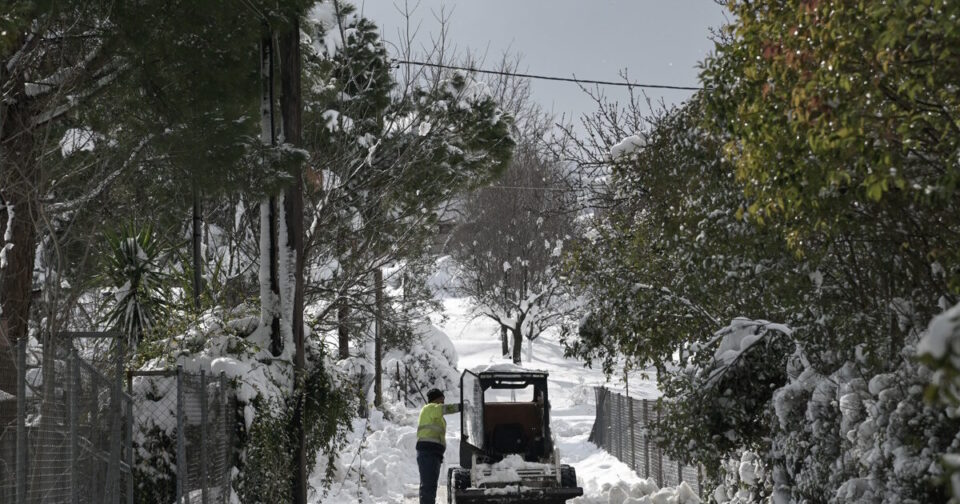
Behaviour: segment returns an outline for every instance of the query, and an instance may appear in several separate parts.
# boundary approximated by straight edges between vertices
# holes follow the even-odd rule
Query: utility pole
[[[261,202],[261,237],[261,273],[267,273],[269,280],[268,285],[261,285],[261,319],[263,324],[269,323],[271,328],[271,353],[276,356],[280,354],[283,344],[280,332],[279,303],[280,299],[278,264],[278,228],[277,224],[278,204],[276,196],[272,196]],[[260,45],[261,103],[261,141],[267,149],[275,147],[277,141],[274,114],[274,63],[273,36],[269,27],[264,22],[264,32]],[[265,266],[262,261],[268,261]]]
[[[291,327],[295,347],[294,366],[296,404],[291,426],[295,437],[295,454],[296,472],[294,476],[293,504],[307,504],[306,443],[303,415],[304,405],[305,362],[303,317],[304,297],[304,216],[302,168],[298,166],[294,173],[294,182],[284,190],[284,211],[287,239],[285,255],[293,259],[294,288]],[[301,63],[299,17],[293,15],[288,26],[279,36],[281,95],[280,102],[284,143],[301,146],[302,126],[301,76]]]

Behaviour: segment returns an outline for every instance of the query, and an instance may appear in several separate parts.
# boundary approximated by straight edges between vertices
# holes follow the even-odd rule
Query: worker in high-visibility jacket
[[[421,504],[435,504],[436,499],[437,487],[445,449],[446,423],[444,415],[460,412],[460,404],[444,404],[445,398],[443,392],[438,389],[431,389],[427,394],[427,404],[421,409],[418,422],[416,451],[420,477],[419,499]]]

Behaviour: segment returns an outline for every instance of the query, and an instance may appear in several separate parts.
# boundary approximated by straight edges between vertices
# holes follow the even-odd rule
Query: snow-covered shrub
[[[770,495],[769,480],[766,476],[766,471],[762,461],[757,454],[749,451],[744,451],[738,459],[732,459],[725,461],[721,467],[720,474],[721,484],[712,491],[710,496],[717,504],[743,504],[764,502],[763,497]]]
[[[396,380],[396,367],[399,362],[401,373],[400,381],[395,386],[405,385],[405,392],[408,397],[419,397],[432,387],[445,391],[449,399],[459,391],[459,374],[456,368],[458,360],[457,352],[448,336],[431,324],[424,322],[413,329],[414,341],[408,352],[391,352],[384,361],[385,372],[391,380]]]
[[[894,502],[915,503],[944,501],[943,488],[939,486],[940,456],[955,442],[960,423],[947,417],[941,408],[924,400],[924,390],[931,377],[930,370],[911,359],[914,349],[909,345],[903,349],[901,362],[890,372],[867,376],[852,361],[829,375],[821,375],[807,365],[790,383],[776,392],[770,413],[776,427],[766,459],[774,468],[775,494],[786,502],[822,498],[826,492],[834,503]]]
[[[690,366],[665,379],[665,394],[675,400],[661,401],[662,415],[657,427],[662,437],[669,439],[663,446],[671,457],[686,463],[703,463],[711,477],[716,478],[723,461],[745,449],[760,451],[772,428],[759,413],[769,404],[775,390],[787,382],[785,370],[788,357],[792,354],[795,346],[789,328],[761,320],[735,319],[729,326],[717,332],[711,340],[697,348]]]
[[[320,452],[335,460],[346,439],[346,429],[353,415],[353,404],[350,394],[345,391],[340,382],[327,373],[325,364],[320,356],[314,356],[308,364],[299,395],[289,394],[271,404],[258,398],[253,401],[258,413],[245,437],[246,452],[241,475],[237,484],[238,494],[243,502],[291,502],[293,485],[291,479],[296,472],[295,454],[298,441],[294,434],[298,410],[302,410],[302,416],[307,466],[307,474],[311,474]],[[331,481],[333,474],[329,469],[320,483],[327,486]]]
[[[917,353],[923,361],[934,370],[928,388],[927,397],[935,397],[947,408],[945,413],[952,419],[960,418],[960,303],[936,317],[930,323],[924,336],[917,346]],[[942,461],[951,490],[953,502],[960,502],[960,439],[955,438]]]
[[[876,373],[863,352],[833,370],[824,370],[811,362],[790,330],[764,322],[736,320],[698,350],[714,350],[694,357],[692,365],[666,380],[676,402],[664,403],[666,415],[660,426],[669,450],[681,457],[685,452],[706,465],[718,487],[712,497],[719,502],[758,502],[768,498],[774,502],[887,503],[946,502],[943,454],[960,450],[960,422],[941,406],[924,399],[927,385],[940,377],[913,357],[917,351],[909,342],[902,348],[899,358],[884,372]],[[738,464],[716,462],[716,457],[740,459]],[[718,473],[711,466],[724,468]]]
[[[135,494],[139,502],[173,502],[176,497],[175,465],[176,461],[176,441],[174,434],[176,423],[176,409],[175,380],[173,377],[147,380],[141,378],[135,379],[132,396],[137,414],[132,431],[133,435],[132,445],[135,451],[134,480],[137,488]]]
[[[214,375],[223,372],[235,390],[237,402],[237,447],[239,451],[234,485],[244,502],[289,502],[283,496],[290,491],[291,485],[294,440],[287,435],[293,425],[294,412],[302,408],[308,462],[313,462],[320,451],[334,455],[343,441],[353,411],[352,398],[344,384],[347,380],[336,373],[333,366],[315,339],[308,338],[306,348],[306,368],[299,388],[300,396],[293,395],[292,342],[288,341],[283,353],[275,357],[269,350],[269,332],[245,306],[232,310],[217,308],[206,311],[182,333],[156,342],[152,348],[158,354],[143,365],[143,369],[170,369],[181,364],[187,372],[206,371]],[[151,410],[151,415],[144,421],[139,419],[135,436],[143,465],[137,469],[150,476],[141,484],[159,488],[167,485],[175,459],[175,443],[166,442],[176,425],[175,401],[169,401],[170,391],[152,391],[147,382],[134,380],[135,410]]]

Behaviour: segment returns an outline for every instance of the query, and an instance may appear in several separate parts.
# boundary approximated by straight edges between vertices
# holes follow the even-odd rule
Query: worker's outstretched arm
[[[446,415],[461,412],[461,407],[459,403],[454,404],[443,404],[443,414]]]

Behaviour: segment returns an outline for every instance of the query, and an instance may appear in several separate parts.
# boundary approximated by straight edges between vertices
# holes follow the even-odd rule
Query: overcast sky
[[[443,8],[450,14],[449,40],[461,53],[467,49],[476,54],[487,54],[488,67],[493,67],[505,51],[522,55],[520,72],[587,79],[620,81],[619,72],[625,69],[633,82],[687,86],[697,86],[697,65],[713,48],[709,30],[725,23],[724,9],[711,0],[420,0],[414,23],[420,23],[420,41],[426,43],[439,26],[436,16]],[[589,113],[595,109],[593,103],[575,84],[534,80],[532,86],[534,100],[557,115]],[[375,21],[382,29],[385,40],[395,42],[405,22],[395,6],[404,0],[356,0],[366,16]],[[646,90],[652,100],[678,104],[690,95],[690,91]],[[626,88],[604,87],[604,92],[611,98],[624,97]],[[408,0],[411,6],[417,5],[417,0]]]

